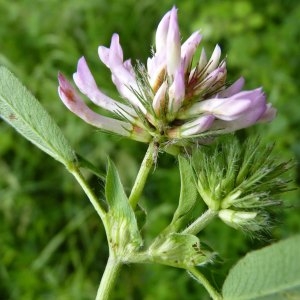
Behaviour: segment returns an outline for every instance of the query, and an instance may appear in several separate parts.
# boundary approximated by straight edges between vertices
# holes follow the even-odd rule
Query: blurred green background
[[[111,36],[115,32],[119,33],[126,58],[140,59],[143,63],[149,55],[156,27],[163,14],[175,4],[179,9],[179,19],[183,40],[196,30],[201,28],[204,35],[202,43],[209,53],[218,42],[227,58],[229,79],[233,80],[242,75],[246,78],[246,88],[264,87],[269,100],[278,110],[278,116],[274,122],[255,126],[241,134],[260,134],[266,142],[276,142],[275,152],[279,159],[300,159],[300,99],[299,95],[300,77],[300,5],[298,0],[273,1],[261,0],[216,1],[122,0],[44,0],[0,0],[0,63],[11,69],[41,102],[57,122],[76,150],[104,171],[107,156],[111,156],[119,169],[126,189],[131,187],[147,145],[105,135],[84,123],[65,108],[57,96],[57,74],[59,69],[70,78],[75,69],[78,57],[85,56],[100,86],[111,96],[116,96],[116,92],[111,83],[109,71],[98,61],[97,45],[109,45]],[[20,136],[0,119],[0,299],[59,299],[93,299],[108,255],[103,228],[85,196],[75,182],[60,165]],[[254,240],[216,221],[206,229],[202,239],[215,249],[222,258],[210,271],[203,269],[219,289],[226,274],[231,266],[250,249],[258,248],[272,241],[284,238],[300,231],[299,189],[284,195],[286,209],[276,215],[277,226],[271,236],[260,241]],[[112,299],[175,299],[208,299],[206,292],[183,271],[167,267],[147,265],[139,266],[131,265],[124,268],[118,281]],[[169,222],[177,201],[179,189],[179,178],[175,158],[162,154],[159,158],[159,167],[150,177],[144,195],[143,203],[150,213],[145,229],[149,239],[156,234]],[[103,184],[91,174],[86,174],[100,196],[103,191]],[[300,178],[300,168],[296,166],[290,176],[299,186]]]

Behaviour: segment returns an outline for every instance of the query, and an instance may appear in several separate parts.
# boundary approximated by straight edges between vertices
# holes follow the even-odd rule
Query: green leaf
[[[189,161],[182,156],[178,156],[180,173],[181,184],[181,188],[179,202],[178,206],[174,214],[171,224],[172,230],[178,231],[185,220],[189,215],[195,205],[196,200],[197,196],[197,191],[194,180],[193,174],[193,170]]]
[[[129,203],[116,168],[112,162],[108,159],[108,168],[106,180],[105,191],[106,198],[108,205],[108,213],[106,214],[105,223],[106,230],[108,237],[110,248],[117,256],[125,262],[129,259],[132,254],[142,246],[142,239],[140,235],[136,218],[133,210]]]
[[[9,70],[2,66],[0,66],[0,116],[26,138],[42,150],[57,160],[66,165],[67,165],[76,160],[75,153],[57,125],[50,116],[36,99]]]
[[[300,241],[300,235],[298,235],[256,251],[249,253],[234,266],[231,270],[223,285],[223,296],[225,300],[267,299],[293,299],[292,296],[296,294],[295,290],[300,288],[300,261],[299,257]],[[287,298],[289,294],[292,298]]]

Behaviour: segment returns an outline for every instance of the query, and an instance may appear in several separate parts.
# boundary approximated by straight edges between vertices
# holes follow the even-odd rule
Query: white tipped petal
[[[98,54],[100,59],[106,66],[107,67],[109,68],[109,55],[110,49],[104,46],[99,46],[98,49]]]
[[[160,52],[164,50],[166,50],[165,49],[167,38],[171,11],[168,11],[163,17],[159,24],[158,25],[156,33],[155,41],[156,45],[156,52]]]
[[[152,105],[155,113],[156,113],[157,116],[159,116],[164,112],[165,108],[166,96],[166,92],[168,87],[167,82],[163,82],[163,83],[157,91],[154,97]]]
[[[213,123],[215,119],[214,116],[210,115],[203,115],[190,122],[188,122],[178,127],[169,130],[168,135],[171,138],[185,138],[192,137],[206,131],[210,128]]]
[[[240,211],[236,211],[229,209],[224,209],[220,211],[219,211],[218,215],[221,220],[228,225],[234,228],[238,229],[243,226],[247,225],[250,222],[257,217],[258,213],[256,212]]]
[[[184,137],[193,136],[208,130],[211,126],[214,121],[215,117],[211,115],[207,115],[205,116],[201,116],[196,119],[195,120],[184,124],[181,128],[182,134],[180,134]]]
[[[216,69],[219,64],[220,59],[221,55],[221,50],[219,46],[220,45],[216,45],[216,46],[210,59],[208,63],[207,64],[207,68],[206,73],[208,74],[212,72],[212,71]]]
[[[188,67],[189,67],[191,63],[196,50],[201,40],[201,36],[198,31],[196,32],[195,32],[182,44],[181,49],[181,57],[182,61],[183,59],[185,60],[184,69],[186,71]]]
[[[171,12],[169,26],[167,38],[167,46],[166,44],[167,50],[167,71],[169,76],[174,76],[175,73],[180,66],[181,58],[181,51],[180,36],[178,23],[177,16],[177,10],[174,6]]]
[[[198,65],[198,69],[200,70],[204,68],[207,64],[208,60],[207,61],[207,57],[204,47],[201,52]]]
[[[180,108],[185,95],[185,78],[184,74],[183,63],[181,67],[181,68],[177,70],[176,74],[175,72],[174,80],[172,84],[169,89],[169,100],[168,107],[169,121],[173,120],[176,116],[176,114]]]

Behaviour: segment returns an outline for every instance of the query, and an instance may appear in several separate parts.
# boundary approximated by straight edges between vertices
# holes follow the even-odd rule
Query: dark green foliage
[[[275,142],[274,153],[283,160],[300,159],[299,69],[300,9],[299,1],[217,0],[203,1],[107,0],[63,0],[36,1],[28,0],[8,1],[0,0],[0,63],[11,69],[42,103],[58,124],[76,151],[104,171],[107,155],[115,162],[127,193],[131,186],[146,149],[144,145],[100,133],[71,114],[60,101],[57,95],[57,74],[60,69],[70,79],[76,67],[77,60],[84,54],[99,85],[111,96],[118,96],[110,81],[110,74],[98,59],[97,50],[98,45],[109,45],[111,36],[115,32],[119,32],[126,58],[139,59],[144,63],[149,54],[156,26],[162,16],[175,3],[179,9],[179,20],[184,40],[195,30],[201,28],[204,35],[202,43],[209,52],[216,42],[220,44],[227,58],[229,79],[233,81],[242,75],[246,78],[246,88],[264,87],[269,100],[278,110],[278,116],[272,123],[258,125],[246,132],[238,133],[241,138],[249,133],[258,133],[264,141]],[[0,119],[0,298],[12,300],[19,299],[74,299],[83,300],[93,299],[108,255],[104,230],[95,211],[88,213],[90,204],[76,183],[60,165],[20,136]],[[133,266],[123,269],[113,299],[161,299],[165,300],[208,299],[206,292],[183,271],[161,266]],[[163,153],[159,158],[156,170],[149,178],[143,198],[143,206],[149,211],[149,219],[143,229],[149,233],[149,239],[158,233],[170,223],[173,213],[177,206],[180,184],[175,158]],[[261,247],[267,240],[255,242],[246,238],[243,234],[216,221],[205,230],[201,238],[216,250],[224,260],[208,274],[220,288],[228,269],[250,249]],[[272,239],[279,239],[300,231],[299,212],[299,190],[285,195],[285,210],[275,218],[281,223],[272,233]],[[103,183],[94,175],[87,173],[88,179],[99,195],[103,194]],[[300,172],[293,174],[299,185]]]

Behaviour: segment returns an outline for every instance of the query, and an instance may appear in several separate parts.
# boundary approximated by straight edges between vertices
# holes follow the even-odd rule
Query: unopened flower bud
[[[246,227],[253,232],[262,229],[264,225],[269,224],[268,209],[271,207],[276,207],[282,203],[278,195],[289,190],[287,179],[282,178],[282,174],[288,171],[293,165],[289,162],[280,162],[272,157],[272,147],[261,146],[259,139],[249,139],[241,145],[235,137],[228,137],[214,146],[204,147],[194,153],[192,161],[193,161],[195,180],[199,194],[203,200],[212,211],[219,211],[219,217],[226,223],[235,228],[242,227]]]
[[[255,225],[255,219],[257,215],[257,212],[236,211],[228,209],[224,209],[224,210],[219,211],[218,215],[221,220],[229,226],[233,227],[233,228],[237,229],[245,227],[251,227],[255,230],[252,231],[256,231],[259,227],[258,225]]]

